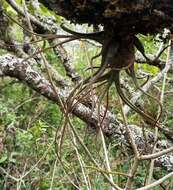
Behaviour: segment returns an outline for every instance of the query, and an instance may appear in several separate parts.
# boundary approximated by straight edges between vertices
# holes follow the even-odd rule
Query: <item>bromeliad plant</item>
[[[83,90],[88,86],[100,82],[108,82],[108,91],[112,84],[114,84],[119,95],[124,102],[143,117],[151,126],[157,126],[160,130],[165,131],[157,124],[162,112],[162,106],[156,98],[152,97],[159,104],[161,112],[157,118],[153,118],[150,114],[146,114],[144,110],[140,109],[129,101],[122,90],[120,83],[120,74],[122,70],[126,71],[128,75],[132,78],[137,88],[141,90],[134,70],[135,56],[135,48],[142,53],[142,54],[149,63],[156,64],[160,56],[167,47],[162,50],[156,57],[154,60],[150,60],[145,54],[145,50],[143,45],[136,35],[139,34],[148,35],[146,34],[154,35],[160,32],[162,32],[165,27],[172,30],[173,12],[172,8],[173,4],[170,0],[165,1],[161,0],[150,1],[146,0],[138,1],[110,0],[106,1],[102,0],[96,1],[85,0],[77,1],[79,0],[63,1],[39,1],[55,11],[60,15],[75,23],[83,24],[84,23],[95,26],[102,25],[104,30],[86,34],[73,31],[62,25],[62,29],[71,34],[77,38],[82,38],[96,41],[102,45],[100,56],[102,57],[99,69],[91,76],[84,81],[75,88],[76,89],[82,84],[84,85]],[[73,91],[70,97],[71,99],[72,94],[77,94]]]

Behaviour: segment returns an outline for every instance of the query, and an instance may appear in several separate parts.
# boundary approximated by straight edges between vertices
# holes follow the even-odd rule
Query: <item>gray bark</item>
[[[41,75],[37,71],[32,68],[28,62],[21,62],[24,60],[22,59],[10,54],[0,56],[0,76],[3,77],[7,76],[16,78],[25,83],[32,89],[36,91],[48,99],[60,105],[59,100],[50,83]],[[125,126],[119,122],[113,114],[108,111],[103,124],[103,127],[105,134],[109,135],[112,139],[121,141],[130,151],[131,148],[128,139],[126,131]],[[136,144],[139,150],[143,154],[151,154],[152,143],[155,137],[153,133],[147,131],[144,139],[142,129],[135,125],[129,125],[133,135]],[[81,103],[78,103],[74,108],[71,113],[81,119],[88,124],[97,129],[98,119],[97,109],[94,109],[94,113],[92,110]],[[173,157],[172,153],[167,155],[163,155],[155,160],[156,166],[163,167],[169,171],[173,169]],[[70,88],[61,89],[57,87],[57,92],[61,100],[61,101],[65,102],[70,92]],[[168,141],[161,141],[162,140],[158,141],[158,147],[159,147],[157,151],[159,151],[172,146],[172,144]],[[104,107],[102,107],[102,111],[104,112]]]

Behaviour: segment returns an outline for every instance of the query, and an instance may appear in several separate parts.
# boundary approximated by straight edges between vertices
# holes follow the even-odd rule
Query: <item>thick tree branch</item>
[[[50,83],[36,71],[32,68],[28,62],[22,62],[23,60],[13,55],[8,54],[0,57],[0,76],[7,76],[14,77],[27,84],[31,88],[55,103],[60,104],[59,100]],[[118,139],[122,142],[128,147],[130,148],[130,143],[129,145],[125,127],[121,123],[116,120],[115,116],[108,111],[103,124],[104,133],[114,138]],[[143,133],[141,129],[134,125],[129,125],[131,130],[136,144],[139,150],[144,154],[150,154],[151,147],[154,140],[154,136],[151,132],[147,132],[147,139],[148,143],[146,143],[146,138],[143,137]],[[92,126],[96,129],[98,122],[98,114],[96,109],[94,112],[83,104],[79,103],[74,108],[71,113],[73,114],[81,119],[88,124]],[[157,166],[163,167],[168,170],[172,170],[173,166],[173,155],[169,154],[170,155],[163,155],[156,159]],[[58,95],[64,103],[69,94],[69,89],[65,89],[57,88]],[[173,144],[166,143],[169,148]],[[160,140],[159,142],[161,145],[162,143]],[[102,106],[102,112],[104,109]],[[148,144],[148,146],[145,145]]]
[[[68,77],[72,78],[72,81],[78,82],[81,78],[77,72],[76,73],[75,68],[68,62],[70,61],[66,51],[62,45],[58,46],[55,47],[56,43],[57,44],[60,42],[58,38],[58,37],[54,39],[49,39],[49,41],[50,45],[54,46],[54,48],[53,47],[55,53],[57,56],[61,61],[66,71]],[[49,25],[44,19],[46,18],[40,18],[42,19],[41,21],[34,16],[29,13],[27,13],[30,20],[33,25],[35,30],[42,34],[55,34],[55,38],[59,27],[51,20],[49,18]],[[8,0],[7,2],[12,6],[14,10],[24,18],[25,18],[25,11],[20,7],[16,4],[14,0]],[[53,68],[50,68],[53,73],[54,73],[53,76],[54,76],[58,75],[53,71]],[[65,84],[63,80],[60,80],[60,84],[61,83],[63,82]],[[60,76],[58,77],[58,81],[59,83]],[[16,50],[17,48],[15,47],[14,49]]]

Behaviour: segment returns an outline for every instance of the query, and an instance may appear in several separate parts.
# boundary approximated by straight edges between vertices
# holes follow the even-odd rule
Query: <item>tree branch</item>
[[[60,104],[59,100],[50,83],[42,76],[36,71],[32,68],[28,62],[21,62],[24,60],[13,55],[8,54],[0,57],[0,77],[8,76],[18,78],[21,82],[25,82],[29,87],[45,97],[55,103]],[[128,139],[126,130],[124,125],[117,121],[116,117],[108,111],[104,120],[103,127],[103,132],[108,135],[114,139],[119,139],[123,143],[130,149],[130,144],[128,143]],[[150,154],[151,147],[154,140],[154,134],[150,132],[147,132],[146,135],[148,143],[146,142],[146,138],[143,137],[143,133],[141,129],[135,125],[129,125],[133,135],[134,140],[139,150],[144,154]],[[91,126],[95,129],[98,127],[98,114],[97,109],[92,110],[79,102],[72,111],[72,115],[73,114]],[[173,166],[173,155],[169,154],[170,155],[163,155],[155,160],[158,166],[166,168],[168,170],[172,170]],[[65,89],[57,88],[57,92],[61,100],[65,102],[70,92],[70,89]],[[101,111],[105,112],[103,105]],[[167,143],[169,148],[172,144]],[[146,148],[146,144],[148,145]]]

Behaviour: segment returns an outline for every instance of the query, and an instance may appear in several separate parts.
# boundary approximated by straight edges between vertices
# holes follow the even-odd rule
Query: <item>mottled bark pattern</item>
[[[24,82],[32,89],[36,91],[55,103],[59,104],[59,100],[51,85],[45,78],[32,68],[28,62],[23,62],[23,59],[17,58],[16,56],[9,54],[5,54],[7,55],[0,56],[0,77],[11,76],[9,77],[14,77]],[[125,126],[120,123],[120,122],[116,120],[115,116],[108,111],[105,118],[105,122],[103,124],[103,129],[104,133],[108,135],[114,139],[118,139],[130,149],[130,144],[128,144],[128,140]],[[143,132],[139,126],[133,125],[128,125],[132,132],[133,137],[138,148],[141,153],[146,154],[150,153],[155,137],[153,133],[149,132],[146,133],[146,138],[143,137]],[[98,114],[97,109],[92,110],[79,102],[72,111],[73,114],[81,119],[88,124],[96,128],[98,121]],[[164,155],[156,159],[155,162],[157,166],[166,168],[168,171],[172,171],[173,165],[173,154]],[[63,90],[65,89],[57,90],[58,94],[62,101],[65,101],[69,94],[69,89]],[[167,141],[158,141],[158,151],[172,146],[172,144]],[[104,114],[104,107],[101,107],[101,110]],[[146,144],[146,139],[147,141],[147,147]]]

